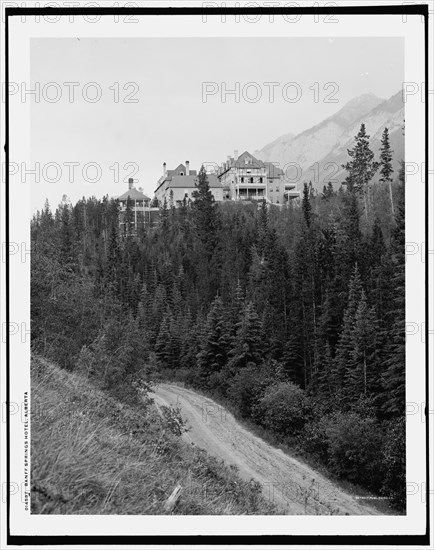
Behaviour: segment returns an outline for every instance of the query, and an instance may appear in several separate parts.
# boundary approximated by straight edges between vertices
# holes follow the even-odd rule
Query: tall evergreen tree
[[[362,295],[362,283],[357,265],[356,263],[351,281],[350,281],[347,306],[344,316],[342,329],[336,351],[333,372],[333,384],[342,399],[342,394],[344,386],[345,374],[348,369],[352,370],[353,364],[353,330],[355,317],[357,312]]]
[[[391,176],[393,172],[392,161],[392,154],[393,152],[390,146],[389,135],[388,128],[386,127],[383,132],[382,137],[380,153],[380,182],[388,185],[391,207],[392,215],[395,215],[394,209],[394,205],[392,189],[392,178]]]
[[[223,302],[218,295],[213,302],[209,313],[207,319],[205,332],[203,340],[200,344],[200,350],[197,356],[197,364],[200,379],[205,387],[210,387],[216,384],[216,381],[212,379],[212,375],[221,372],[227,361],[230,347],[230,336],[228,330]]]
[[[383,377],[384,393],[382,401],[383,412],[390,415],[401,416],[405,414],[405,325],[405,191],[404,178],[402,177],[399,189],[396,213],[396,225],[393,233],[392,246],[392,260],[394,268],[394,275],[392,281],[394,291],[393,306],[390,313],[391,321],[391,327],[387,335],[388,340],[387,355],[385,362],[386,369]]]
[[[257,365],[261,363],[263,358],[262,351],[263,346],[261,322],[252,302],[248,302],[243,309],[242,316],[237,325],[237,332],[230,351],[230,359],[227,365],[227,373],[231,379],[240,369],[248,367],[250,364]]]
[[[352,360],[348,363],[345,374],[345,396],[346,400],[354,404],[361,397],[366,397],[371,396],[377,384],[378,360],[378,349],[377,345],[378,325],[374,309],[368,307],[365,293],[362,291],[356,312],[355,311],[350,337],[352,352]]]
[[[351,191],[353,190],[357,193],[363,196],[365,208],[365,215],[367,220],[368,214],[369,192],[369,186],[372,179],[378,169],[379,163],[374,160],[374,154],[370,148],[369,143],[370,136],[366,133],[365,123],[362,123],[359,132],[355,138],[356,142],[353,149],[347,151],[352,160],[341,166],[349,173],[346,179],[347,188]]]
[[[312,209],[310,201],[311,195],[308,184],[305,182],[303,185],[302,204],[302,209],[305,223],[308,228],[311,226]]]
[[[210,189],[207,175],[204,166],[202,166],[199,173],[198,179],[197,188],[193,193],[194,202],[192,204],[195,225],[198,237],[203,246],[207,260],[209,261],[213,255],[218,241],[217,236],[217,231],[220,225],[220,221],[214,197]]]

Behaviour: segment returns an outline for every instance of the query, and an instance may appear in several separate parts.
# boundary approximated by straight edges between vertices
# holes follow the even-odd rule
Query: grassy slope
[[[47,514],[165,514],[164,503],[179,482],[183,488],[179,502],[172,513],[213,515],[224,514],[271,514],[276,512],[262,497],[259,489],[239,478],[235,470],[207,455],[204,451],[188,446],[170,432],[153,407],[139,412],[92,386],[85,378],[64,371],[36,356],[32,361],[32,445],[31,449],[32,471],[32,513]]]

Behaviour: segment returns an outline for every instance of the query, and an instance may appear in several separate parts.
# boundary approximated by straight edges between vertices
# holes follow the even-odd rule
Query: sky
[[[300,133],[335,113],[354,97],[369,92],[386,99],[398,92],[404,79],[404,43],[402,38],[278,38],[33,38],[31,45],[31,81],[41,86],[41,100],[31,104],[31,140],[32,162],[40,162],[42,178],[32,189],[32,211],[42,208],[46,197],[54,209],[65,194],[74,203],[83,196],[118,196],[126,190],[128,176],[134,177],[135,185],[152,197],[166,161],[168,170],[189,159],[191,169],[199,170],[202,163],[221,164],[234,150],[255,152],[283,134]],[[234,90],[239,82],[239,97],[224,91]]]

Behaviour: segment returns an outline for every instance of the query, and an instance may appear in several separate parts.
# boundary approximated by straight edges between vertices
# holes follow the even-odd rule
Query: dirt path
[[[190,431],[183,435],[184,439],[208,451],[208,453],[238,467],[240,476],[248,481],[253,478],[261,484],[264,496],[274,502],[283,513],[293,515],[300,514],[315,515],[313,514],[370,515],[381,513],[357,500],[306,464],[287,455],[282,451],[271,446],[242,427],[230,413],[210,399],[190,390],[170,384],[161,384],[155,388],[155,392],[152,396],[157,405],[172,405],[180,407],[183,418],[187,420]]]

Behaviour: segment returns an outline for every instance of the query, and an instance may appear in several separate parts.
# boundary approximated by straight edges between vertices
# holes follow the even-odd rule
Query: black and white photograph
[[[432,404],[428,358],[433,290],[428,285],[432,259],[432,38],[432,2],[358,2],[99,2],[9,4],[2,12],[4,148],[2,152],[2,291],[6,301],[2,316],[2,455],[2,545],[47,545],[104,544],[174,544],[325,545],[429,545],[432,456]]]

